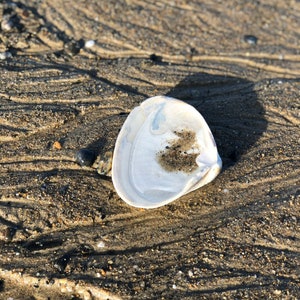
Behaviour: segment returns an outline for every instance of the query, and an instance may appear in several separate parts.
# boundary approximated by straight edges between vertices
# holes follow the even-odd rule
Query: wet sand
[[[300,56],[299,49],[300,4],[297,0],[253,2],[232,0],[225,2],[209,1],[75,1],[27,1],[0,3],[1,30],[0,38],[0,299],[288,299],[300,299],[300,209],[299,98]],[[181,99],[194,106],[205,118],[213,133],[224,164],[222,173],[210,184],[158,209],[145,210],[130,207],[120,199],[114,190],[110,177],[99,174],[97,163],[107,151],[112,151],[118,133],[128,113],[145,99],[156,95],[166,95]],[[98,158],[92,166],[80,166],[76,161],[76,152],[83,148],[94,151]]]

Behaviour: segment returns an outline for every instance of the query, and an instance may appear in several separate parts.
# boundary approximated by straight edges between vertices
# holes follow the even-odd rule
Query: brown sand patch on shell
[[[159,163],[166,171],[170,172],[174,172],[181,171],[186,173],[190,173],[194,171],[198,166],[196,162],[196,159],[199,154],[199,150],[196,144],[196,133],[190,130],[184,129],[185,130],[175,131],[173,132],[179,137],[170,141],[169,140],[169,145],[165,147],[165,149],[157,153],[157,159]],[[196,150],[198,151],[188,152],[190,149]]]

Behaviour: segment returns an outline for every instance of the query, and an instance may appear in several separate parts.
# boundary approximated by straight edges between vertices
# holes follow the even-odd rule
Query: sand
[[[151,1],[128,0],[124,1],[49,1],[20,0],[0,4],[1,31],[0,38],[0,299],[229,299],[300,299],[300,155],[299,151],[300,129],[299,100],[300,56],[299,47],[300,1],[237,1]],[[211,183],[161,208],[146,210],[130,207],[117,196],[109,176],[99,174],[97,162],[90,167],[76,163],[76,151],[84,148],[94,151],[100,161],[104,153],[112,151],[118,133],[128,113],[145,99],[156,95],[166,95],[181,99],[194,106],[205,118],[213,133],[224,164],[222,173]]]

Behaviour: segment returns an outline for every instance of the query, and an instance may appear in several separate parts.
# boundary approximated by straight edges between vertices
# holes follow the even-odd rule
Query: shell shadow
[[[254,83],[241,78],[226,76],[220,76],[203,73],[197,73],[187,77],[165,95],[180,99],[195,107],[203,116],[207,122],[215,138],[219,153],[223,162],[223,170],[233,166],[241,157],[259,138],[266,129],[268,121],[264,118],[265,110],[259,102],[254,87]]]

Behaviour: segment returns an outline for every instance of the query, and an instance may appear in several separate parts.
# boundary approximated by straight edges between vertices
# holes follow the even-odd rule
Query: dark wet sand
[[[300,54],[299,50],[300,6],[299,1],[181,1],[75,1],[25,1],[0,3],[0,40],[0,299],[176,299],[300,299],[300,207],[299,101]],[[110,178],[97,173],[97,163],[90,167],[80,167],[74,158],[78,149],[85,148],[95,151],[99,158],[107,151],[112,151],[119,130],[130,110],[149,96],[166,95],[181,99],[196,107],[206,119],[215,137],[224,165],[223,172],[210,184],[162,208],[150,210],[136,209],[125,204],[114,191]],[[96,43],[88,49],[85,43],[91,40]]]

